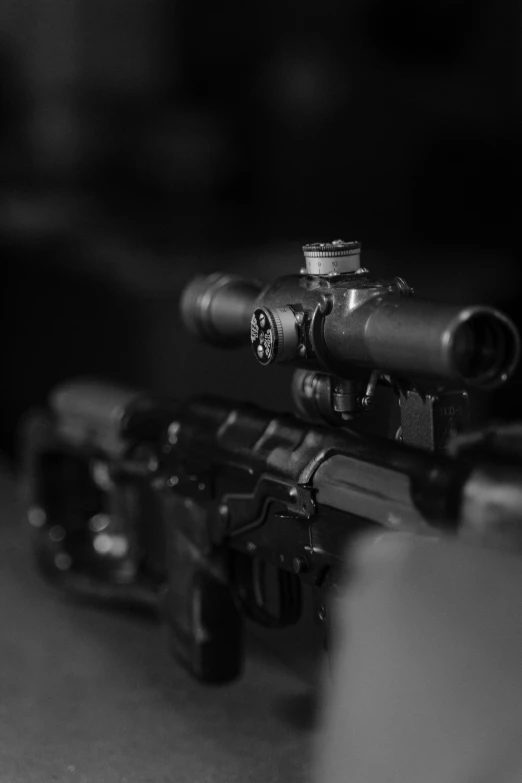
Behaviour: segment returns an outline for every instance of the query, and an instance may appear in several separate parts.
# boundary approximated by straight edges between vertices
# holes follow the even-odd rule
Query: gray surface
[[[385,534],[356,549],[349,588],[337,606],[338,653],[333,656],[329,707],[325,712],[321,758],[317,769],[318,780],[330,783],[522,783],[522,621],[521,616],[522,572],[520,557],[445,540],[436,540],[393,533]]]
[[[310,726],[311,689],[304,676],[294,672],[257,644],[251,649],[244,678],[239,683],[224,687],[205,687],[194,682],[171,660],[160,627],[145,619],[72,604],[53,592],[34,572],[28,545],[29,533],[16,500],[13,482],[4,473],[1,479],[0,560],[1,632],[0,649],[0,780],[4,783],[32,781],[67,781],[81,783],[188,781],[200,783],[295,781],[309,781],[310,744],[316,733]]]

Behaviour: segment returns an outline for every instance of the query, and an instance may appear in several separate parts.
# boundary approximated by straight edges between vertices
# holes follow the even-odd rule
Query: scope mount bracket
[[[424,393],[414,389],[399,389],[399,398],[401,418],[401,425],[396,437],[405,444],[432,451],[445,450],[452,438],[468,429],[470,418],[469,398],[467,392],[463,390],[444,390]]]

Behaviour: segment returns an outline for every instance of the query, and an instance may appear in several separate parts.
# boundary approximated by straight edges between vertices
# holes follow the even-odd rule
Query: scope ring
[[[329,374],[333,374],[341,378],[349,377],[350,365],[339,362],[332,356],[325,347],[324,332],[324,326],[326,318],[331,311],[331,302],[329,307],[324,300],[318,304],[312,314],[310,326],[310,334],[313,352],[321,365]]]

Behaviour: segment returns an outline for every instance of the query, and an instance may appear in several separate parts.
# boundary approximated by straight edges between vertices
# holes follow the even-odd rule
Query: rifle
[[[208,682],[229,682],[240,674],[243,663],[243,616],[269,628],[288,627],[300,619],[302,584],[313,588],[320,622],[328,620],[330,602],[347,575],[349,543],[362,533],[377,535],[384,529],[429,536],[454,536],[474,544],[517,551],[522,548],[522,425],[500,425],[469,432],[468,388],[495,388],[507,382],[517,366],[521,346],[516,328],[506,316],[491,307],[462,307],[420,300],[402,279],[375,280],[360,265],[360,244],[339,242],[305,246],[306,268],[263,287],[258,281],[218,273],[191,281],[182,294],[181,309],[186,326],[210,342],[226,347],[251,342],[256,360],[266,366],[280,361],[296,365],[292,389],[298,415],[276,414],[257,407],[204,396],[176,402],[90,380],[73,381],[51,392],[48,409],[28,414],[22,433],[22,453],[29,521],[35,529],[36,560],[45,576],[64,591],[113,603],[153,608],[166,623],[175,655],[196,678]],[[372,407],[377,384],[390,385],[399,399],[401,426],[395,439],[365,435],[357,430],[357,421]]]

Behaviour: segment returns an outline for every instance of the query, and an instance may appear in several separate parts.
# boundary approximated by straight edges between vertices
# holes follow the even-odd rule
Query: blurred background
[[[180,290],[193,274],[227,268],[267,280],[302,267],[301,245],[312,240],[362,240],[364,265],[376,275],[404,277],[420,295],[453,302],[497,304],[522,325],[519,217],[522,107],[522,14],[516,0],[324,0],[320,2],[159,0],[0,0],[0,231],[2,302],[0,454],[14,456],[18,423],[27,408],[44,403],[52,386],[77,375],[92,375],[178,397],[205,391],[283,409],[290,407],[290,369],[263,370],[247,352],[221,352],[199,343],[182,329],[177,309]],[[172,662],[149,628],[97,612],[83,614],[54,602],[37,578],[24,540],[15,532],[12,546],[2,543],[0,577],[7,613],[2,625],[12,652],[2,652],[4,732],[17,764],[32,759],[41,780],[42,759],[81,759],[88,750],[97,765],[108,764],[107,735],[123,757],[139,765],[148,752],[155,780],[163,747],[177,748],[171,734],[176,700],[163,701],[163,694],[177,693],[184,715],[194,706],[196,758],[201,754],[201,722],[210,704],[210,721],[231,731],[224,745],[235,766],[239,735],[271,762],[276,740],[286,764],[308,763],[309,743],[302,729],[314,712],[294,682],[280,676],[279,688],[252,663],[246,691],[221,691],[222,697],[202,695]],[[521,381],[478,402],[480,413],[498,418],[520,417]],[[311,647],[311,622],[280,636],[292,669],[307,668],[304,651]],[[15,505],[2,515],[16,532],[22,511]],[[297,726],[295,735],[273,719],[275,698],[287,725]],[[230,710],[242,718],[235,724],[227,719]],[[267,702],[266,711],[252,710],[251,705]],[[217,737],[214,724],[207,732],[211,742]],[[287,752],[290,736],[298,752]],[[14,780],[28,780],[25,768]]]
[[[497,303],[519,320],[520,246],[516,225],[519,192],[522,62],[520,7],[512,0],[394,0],[365,0],[283,3],[272,0],[218,4],[191,0],[0,0],[0,241],[3,261],[2,422],[0,449],[12,455],[18,419],[29,406],[42,403],[52,385],[77,374],[99,375],[176,397],[199,391],[227,394],[282,408],[289,407],[288,374],[276,370],[265,374],[247,355],[223,353],[199,345],[181,330],[176,303],[182,286],[193,273],[227,267],[265,279],[299,269],[303,242],[340,238],[363,241],[363,263],[376,274],[405,277],[420,294],[440,299]],[[517,414],[518,387],[487,400],[486,410],[497,417]]]

